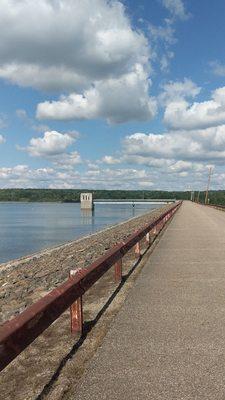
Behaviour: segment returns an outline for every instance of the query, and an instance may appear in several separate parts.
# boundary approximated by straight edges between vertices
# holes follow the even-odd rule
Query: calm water
[[[99,204],[95,206],[94,213],[86,212],[80,210],[80,204],[66,203],[10,203],[0,203],[0,262],[3,262],[33,253],[37,251],[81,237],[102,229],[108,225],[116,224],[122,221],[141,214],[154,208],[162,207],[162,204],[139,204],[134,207],[129,204]]]

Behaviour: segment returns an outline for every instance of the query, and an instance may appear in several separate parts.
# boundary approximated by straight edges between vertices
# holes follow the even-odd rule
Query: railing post
[[[83,311],[82,296],[81,296],[70,306],[70,310],[71,328],[71,333],[74,334],[78,334],[82,335],[83,331]],[[71,270],[70,273],[70,278],[72,278],[76,276],[79,272],[79,270]]]
[[[115,282],[121,282],[122,278],[122,258],[120,259],[116,262],[114,266]]]
[[[137,242],[135,246],[134,252],[135,250],[135,256],[138,258],[141,256],[140,243],[141,242]]]

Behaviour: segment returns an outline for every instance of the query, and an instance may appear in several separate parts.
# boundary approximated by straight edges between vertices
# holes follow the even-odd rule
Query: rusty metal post
[[[71,333],[74,334],[78,334],[82,335],[83,331],[83,311],[82,296],[81,296],[70,306],[70,310],[71,328]],[[70,278],[72,278],[79,274],[79,270],[71,270],[70,273]]]
[[[114,266],[115,280],[115,282],[121,282],[122,278],[122,259],[121,259],[117,261]]]
[[[135,255],[138,259],[141,255],[140,246],[140,242],[137,242],[135,246]]]

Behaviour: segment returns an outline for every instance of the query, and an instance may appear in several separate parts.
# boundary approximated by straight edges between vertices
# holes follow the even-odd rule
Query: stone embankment
[[[22,311],[28,306],[34,302],[67,279],[70,270],[85,267],[89,265],[96,259],[107,251],[111,247],[120,241],[125,239],[132,233],[146,223],[154,220],[173,205],[167,205],[159,209],[156,209],[150,212],[89,236],[43,252],[5,264],[0,265],[0,302],[1,308],[0,319],[0,323],[11,318]]]

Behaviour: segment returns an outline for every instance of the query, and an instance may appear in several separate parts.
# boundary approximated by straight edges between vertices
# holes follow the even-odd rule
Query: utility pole
[[[208,195],[210,184],[211,177],[212,173],[212,167],[210,167],[208,177],[207,187],[205,197],[205,204],[208,204]]]
[[[197,199],[197,203],[199,203],[200,191],[198,191]]]

